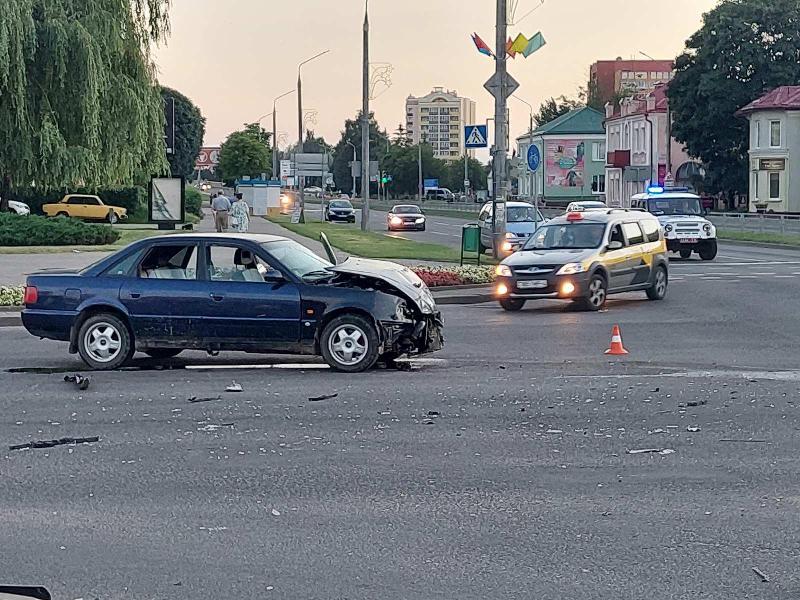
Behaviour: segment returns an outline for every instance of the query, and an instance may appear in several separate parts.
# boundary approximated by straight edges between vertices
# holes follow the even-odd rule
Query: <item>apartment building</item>
[[[422,141],[432,146],[435,157],[447,160],[454,160],[464,156],[465,137],[465,126],[476,124],[476,106],[473,100],[458,96],[456,91],[446,90],[442,87],[435,87],[430,93],[422,97],[409,96],[406,101],[406,128],[412,143],[416,144]],[[470,150],[468,155],[473,156],[475,151]]]
[[[618,58],[614,60],[606,60],[598,61],[590,66],[590,89],[594,88],[604,103],[613,101],[615,97],[626,91],[636,94],[648,93],[654,90],[658,85],[667,83],[673,78],[674,64],[673,60],[624,60]]]

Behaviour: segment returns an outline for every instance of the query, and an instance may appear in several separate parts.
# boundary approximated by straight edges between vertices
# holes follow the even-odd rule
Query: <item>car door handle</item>
[[[217,294],[212,292],[211,294],[210,292],[210,297],[213,301],[218,302],[222,301],[225,297],[223,295]]]
[[[141,293],[139,292],[130,292],[129,295],[131,299],[138,299],[141,297]]]

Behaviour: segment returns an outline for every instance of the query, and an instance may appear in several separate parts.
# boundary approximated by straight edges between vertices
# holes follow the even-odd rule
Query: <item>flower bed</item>
[[[422,266],[410,267],[429,287],[435,287],[465,285],[484,284],[490,283],[494,280],[495,268],[491,266],[485,266],[465,265],[467,266],[437,267]]]
[[[21,306],[23,302],[24,286],[20,286],[8,287],[0,286],[0,306]]]

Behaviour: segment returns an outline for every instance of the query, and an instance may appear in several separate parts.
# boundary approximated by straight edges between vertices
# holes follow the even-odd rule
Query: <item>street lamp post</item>
[[[302,101],[302,91],[301,68],[306,64],[330,52],[330,50],[325,50],[299,63],[298,68],[297,90],[298,100],[298,148],[301,154],[304,149],[304,131]],[[304,178],[299,175],[299,165],[296,164],[296,177],[298,181],[300,213],[300,221],[304,223],[304,194],[303,190],[304,184]]]
[[[352,183],[351,198],[355,199],[356,191],[356,176],[354,170],[356,165],[355,164],[357,161],[357,152],[356,147],[353,143],[346,139],[346,143],[353,148],[353,163],[351,166],[351,175]]]
[[[363,203],[361,219],[361,229],[364,231],[368,230],[369,218],[370,168],[370,151],[369,128],[370,122],[369,106],[370,84],[369,59],[369,32],[368,9],[368,0],[365,0],[365,12],[363,26],[362,84],[362,178],[362,193]]]
[[[272,114],[273,120],[273,154],[272,158],[273,172],[273,179],[281,179],[278,170],[278,156],[277,135],[276,112],[276,104],[278,100],[294,92],[296,90],[292,89],[280,95],[273,100],[273,110]]]

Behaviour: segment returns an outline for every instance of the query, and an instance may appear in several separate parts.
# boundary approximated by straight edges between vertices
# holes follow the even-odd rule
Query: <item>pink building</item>
[[[670,117],[665,85],[659,85],[652,92],[623,99],[618,106],[607,104],[605,125],[607,154],[606,171],[606,198],[609,206],[618,206],[635,194],[643,192],[651,185],[670,183],[682,187],[691,187],[696,178],[702,177],[702,168],[686,152],[684,147],[671,136]]]

